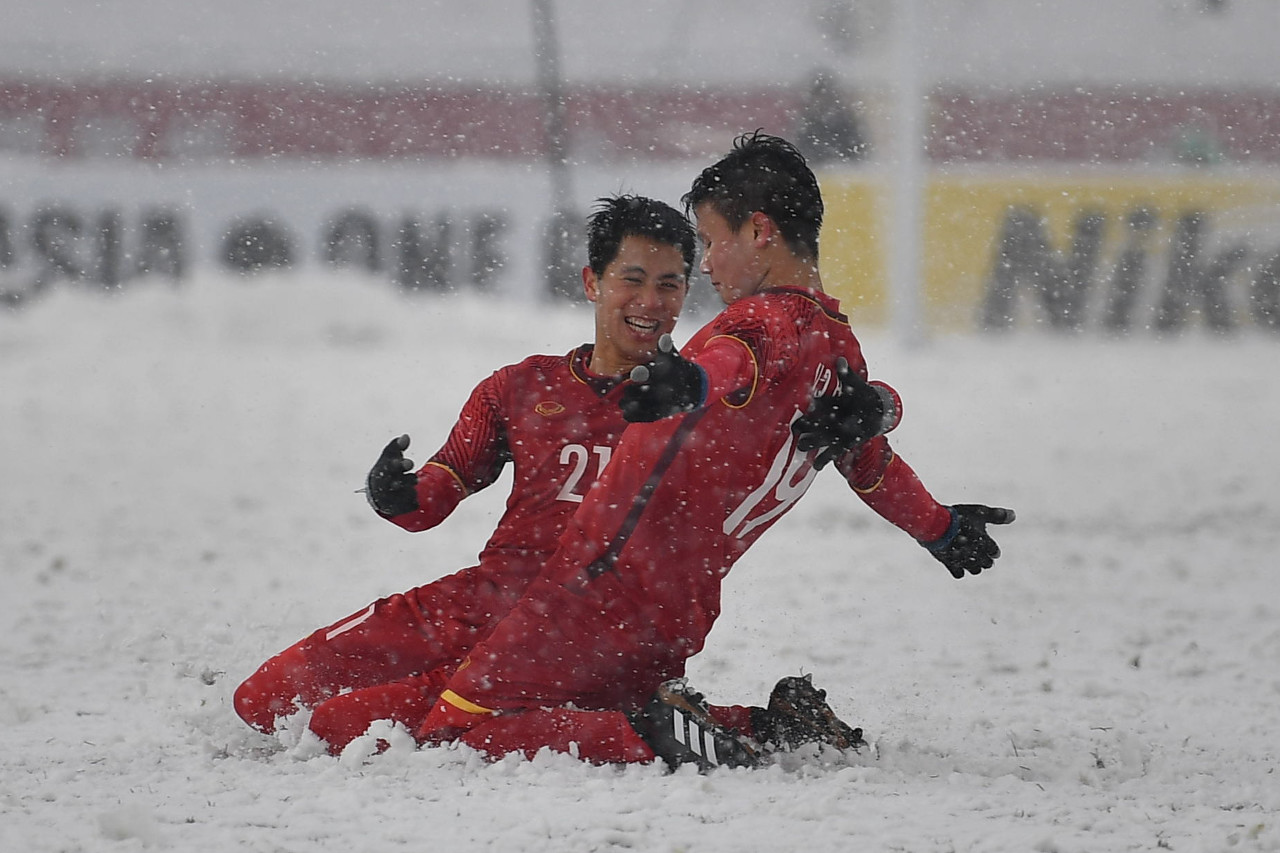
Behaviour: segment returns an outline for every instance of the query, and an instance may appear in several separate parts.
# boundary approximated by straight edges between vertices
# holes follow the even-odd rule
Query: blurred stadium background
[[[332,0],[177,4],[153,0],[52,0],[7,8],[0,36],[0,295],[16,311],[52,287],[123,288],[144,278],[180,282],[204,270],[348,269],[409,292],[479,289],[533,301],[577,295],[581,220],[598,195],[632,190],[676,202],[696,170],[727,149],[736,133],[758,128],[794,139],[814,159],[829,203],[822,262],[828,283],[864,324],[898,323],[906,333],[1036,328],[1152,334],[1201,327],[1218,332],[1280,326],[1280,4],[1270,0],[804,0],[652,0],[627,4],[568,0],[342,3]]]

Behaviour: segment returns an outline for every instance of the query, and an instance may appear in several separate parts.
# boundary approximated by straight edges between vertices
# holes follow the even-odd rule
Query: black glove
[[[952,522],[946,533],[936,541],[921,544],[946,566],[954,578],[962,578],[966,571],[975,575],[992,566],[996,558],[1000,557],[1000,550],[997,544],[986,531],[986,524],[1008,524],[1015,520],[1014,510],[980,505],[958,504],[950,507]]]
[[[366,478],[366,497],[371,505],[380,515],[390,518],[418,510],[419,506],[416,490],[417,476],[411,472],[414,466],[412,461],[404,457],[403,452],[410,445],[409,435],[402,435],[389,442]]]
[[[797,436],[796,447],[803,452],[820,449],[813,462],[815,469],[820,469],[833,460],[883,432],[887,410],[885,396],[850,368],[845,358],[839,358],[835,367],[840,386],[837,392],[814,398],[805,414],[792,423],[792,432]]]
[[[629,422],[653,422],[677,413],[692,411],[705,402],[708,386],[706,374],[699,365],[680,357],[670,336],[665,334],[658,340],[658,348],[650,362],[634,367],[630,375],[631,383],[622,389],[620,406],[624,419]]]

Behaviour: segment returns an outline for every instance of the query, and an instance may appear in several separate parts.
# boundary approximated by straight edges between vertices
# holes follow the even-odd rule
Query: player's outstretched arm
[[[934,541],[920,543],[928,550],[958,579],[964,577],[965,573],[978,574],[985,569],[991,568],[1000,554],[999,546],[986,530],[988,524],[1004,525],[1015,521],[1015,512],[1009,509],[972,504],[957,504],[949,507],[952,517],[952,523],[942,537]]]
[[[366,497],[375,511],[384,517],[391,518],[416,511],[420,508],[417,493],[417,477],[412,471],[414,463],[403,455],[410,442],[410,437],[406,434],[391,440],[386,446],[366,478]]]

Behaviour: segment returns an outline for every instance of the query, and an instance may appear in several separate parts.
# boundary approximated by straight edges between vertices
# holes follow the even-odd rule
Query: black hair
[[[686,279],[691,274],[695,257],[697,239],[695,231],[685,215],[666,203],[638,195],[619,195],[597,199],[595,210],[587,220],[588,265],[598,276],[602,276],[607,266],[615,260],[625,236],[640,236],[678,248],[683,256]]]
[[[799,150],[787,140],[758,131],[737,136],[730,153],[701,172],[690,189],[681,199],[687,213],[692,213],[696,207],[708,202],[736,231],[746,223],[754,212],[762,212],[776,224],[788,246],[796,255],[817,261],[818,241],[824,214],[824,207],[817,179]]]

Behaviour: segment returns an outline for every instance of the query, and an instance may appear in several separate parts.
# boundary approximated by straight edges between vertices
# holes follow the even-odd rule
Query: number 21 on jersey
[[[573,466],[569,476],[557,495],[557,500],[576,502],[582,502],[585,489],[579,490],[587,473],[592,455],[597,459],[594,477],[598,477],[610,461],[612,448],[607,446],[595,446],[589,449],[581,444],[568,444],[561,449],[560,464]]]

